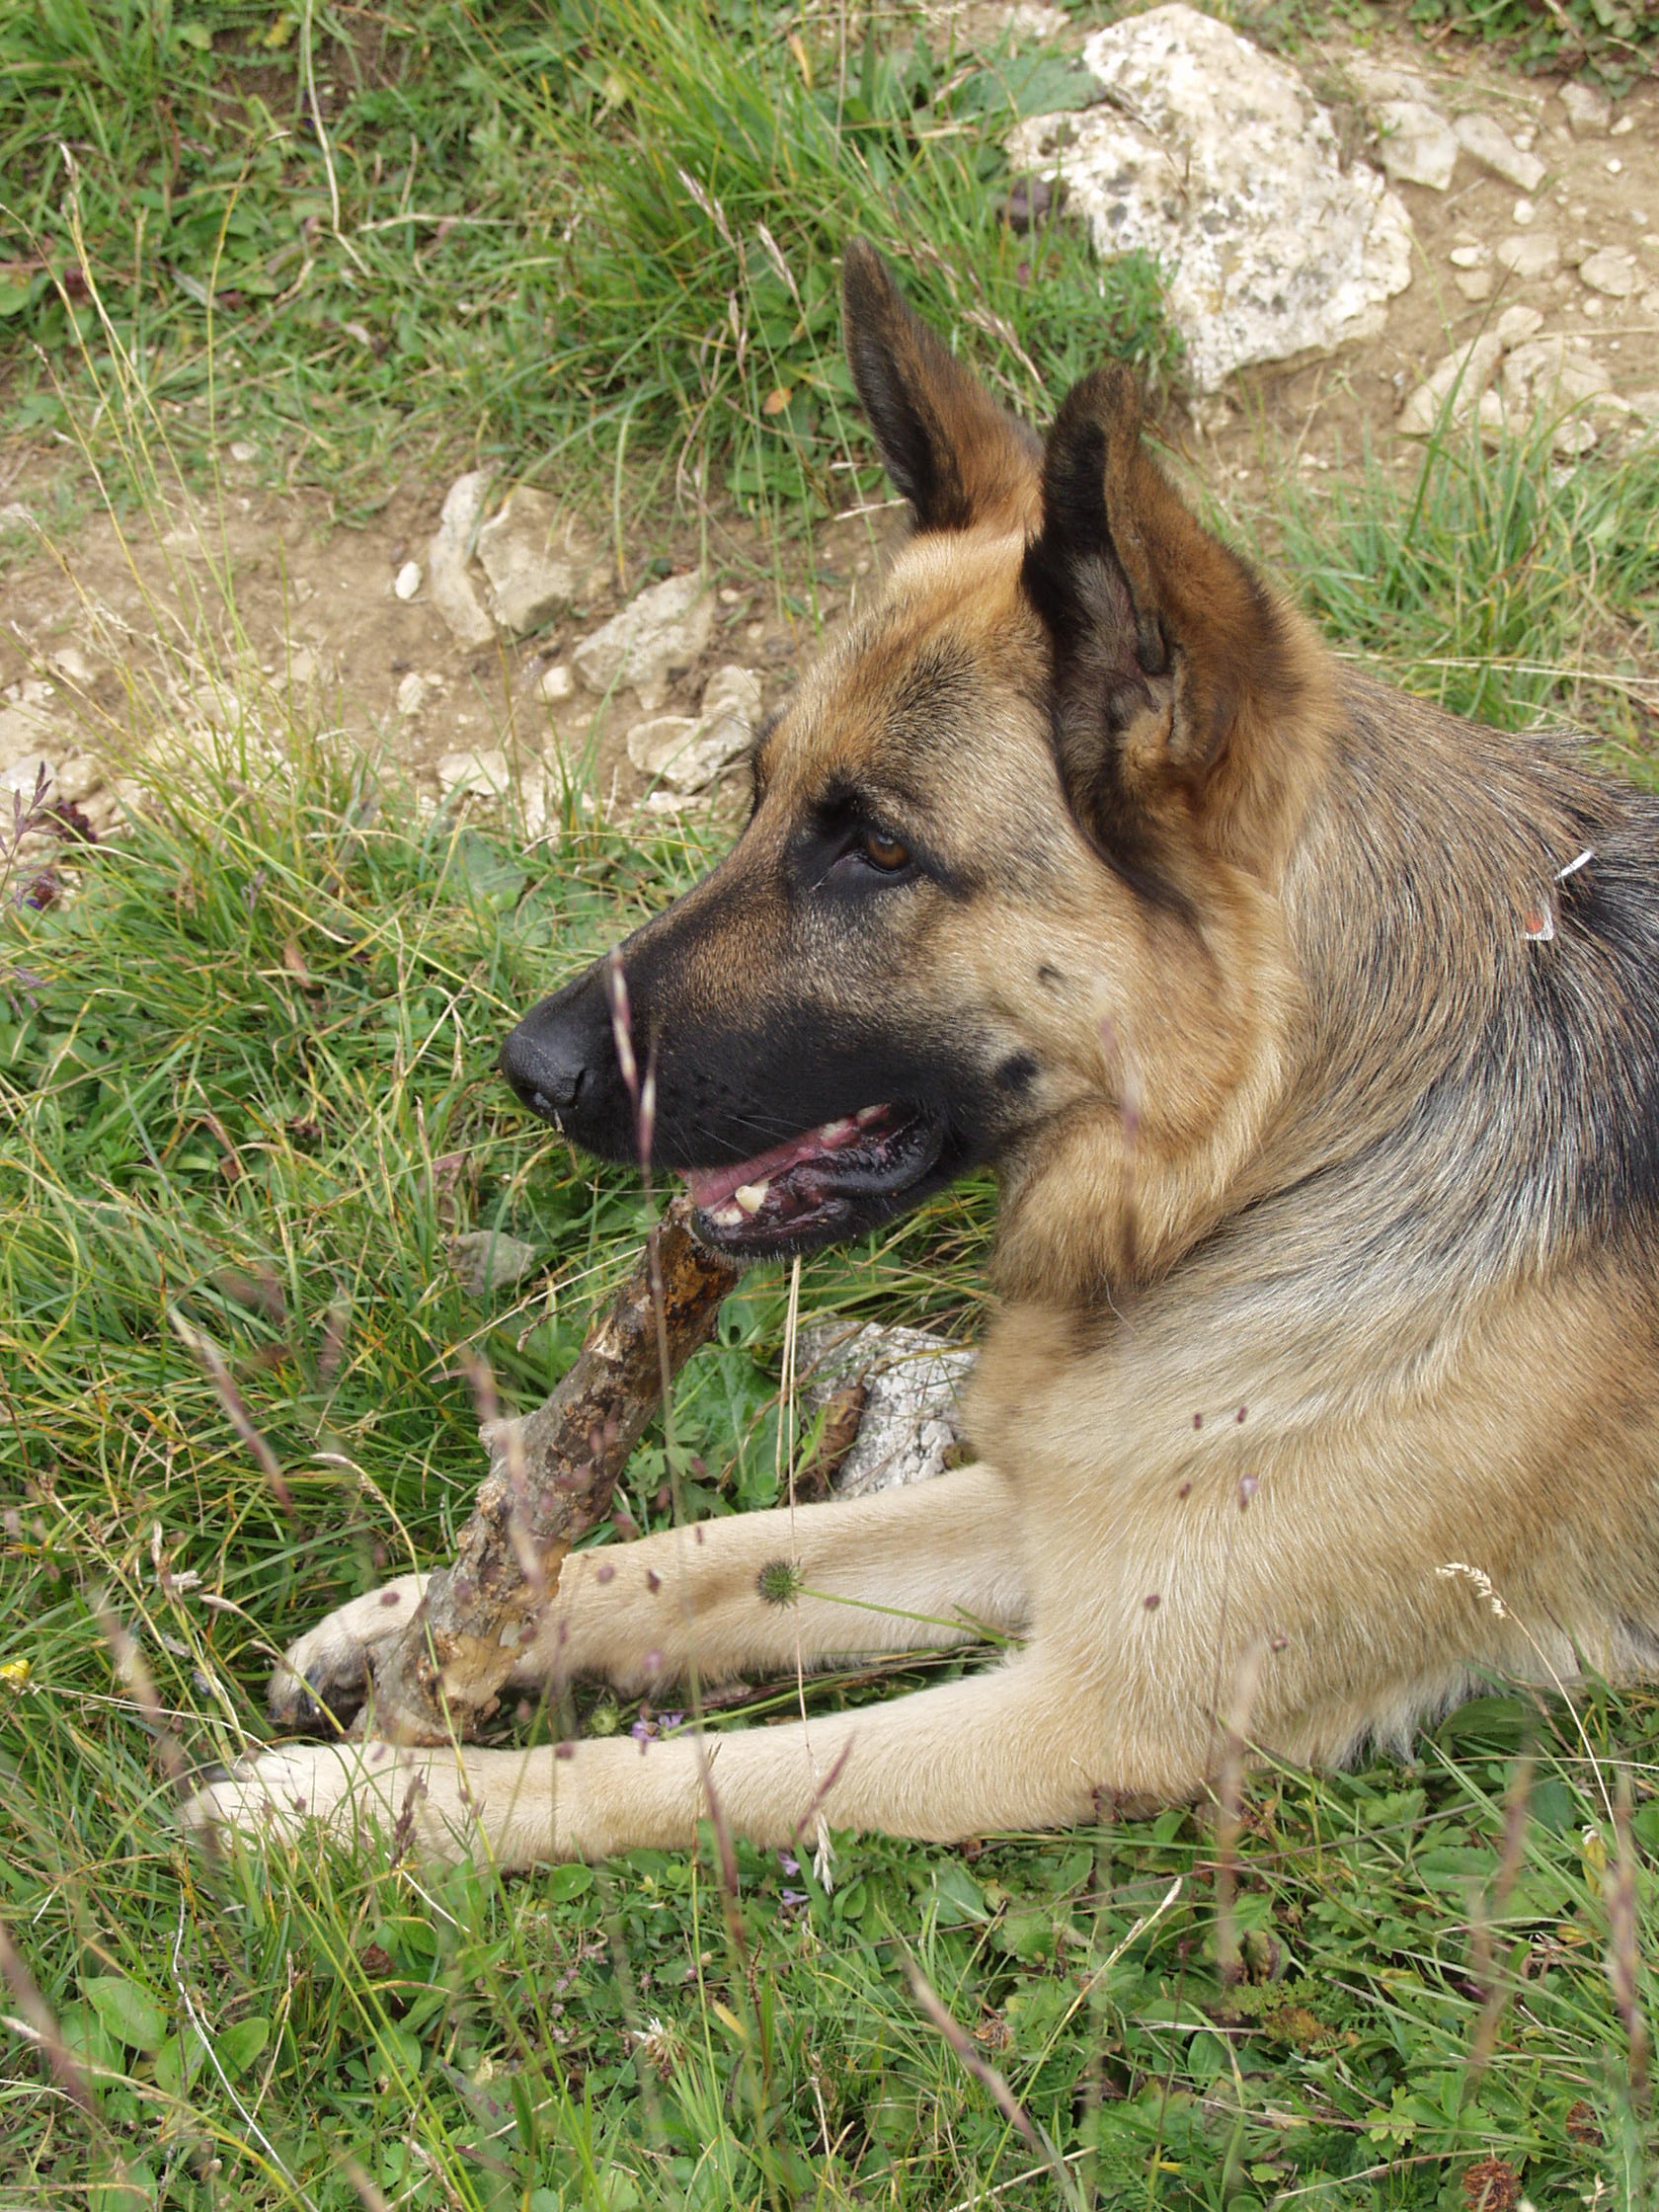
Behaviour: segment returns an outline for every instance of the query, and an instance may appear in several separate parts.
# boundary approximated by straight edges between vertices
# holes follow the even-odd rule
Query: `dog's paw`
[[[185,1806],[185,1821],[194,1831],[230,1831],[256,1842],[272,1838],[293,1839],[316,1821],[342,1842],[405,1843],[415,1828],[427,1791],[426,1763],[380,1742],[359,1745],[290,1745],[262,1753],[206,1783]]]
[[[268,1711],[275,1722],[285,1727],[315,1726],[327,1711],[341,1726],[350,1722],[361,1705],[368,1687],[374,1654],[400,1632],[420,1603],[428,1577],[411,1573],[336,1610],[292,1645],[275,1668],[267,1693]]]

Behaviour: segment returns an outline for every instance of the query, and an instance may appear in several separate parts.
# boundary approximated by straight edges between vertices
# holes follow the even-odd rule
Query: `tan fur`
[[[1006,1634],[1024,1645],[970,1678],[851,1713],[694,1741],[592,1741],[538,1753],[290,1746],[203,1793],[203,1819],[389,1825],[407,1803],[426,1852],[485,1851],[502,1865],[687,1841],[709,1806],[757,1843],[787,1845],[817,1820],[942,1840],[1195,1795],[1216,1776],[1238,1684],[1253,1682],[1252,1741],[1293,1762],[1341,1762],[1370,1739],[1391,1744],[1495,1672],[1537,1682],[1652,1671],[1659,1651],[1659,1337],[1644,1132],[1651,1129],[1652,975],[1635,940],[1659,876],[1651,816],[1563,753],[1473,729],[1336,668],[1304,625],[1195,523],[1145,455],[1123,378],[1092,378],[1068,400],[1042,458],[886,293],[872,256],[849,271],[848,315],[866,318],[860,380],[921,525],[875,609],[811,672],[757,758],[755,819],[723,868],[633,942],[673,942],[672,1013],[720,1025],[737,999],[788,1002],[805,959],[827,1019],[877,1006],[895,1034],[968,1039],[987,1067],[1023,1055],[1035,1072],[998,1143],[997,1310],[969,1408],[982,1462],[919,1490],[722,1521],[574,1557],[519,1678],[526,1689],[592,1674],[630,1692]],[[897,834],[925,840],[956,889],[921,880],[879,906],[830,959],[793,949],[787,855],[825,793],[851,776]],[[419,1590],[337,1614],[288,1656],[292,1670],[385,1634]],[[782,1560],[800,1579],[794,1603],[768,1602],[761,1571]],[[1560,878],[1582,845],[1594,873]]]

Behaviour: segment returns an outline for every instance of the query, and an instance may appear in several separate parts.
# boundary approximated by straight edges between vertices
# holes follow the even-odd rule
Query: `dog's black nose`
[[[549,1121],[575,1110],[589,1081],[593,1039],[586,1008],[568,1003],[566,993],[535,1008],[507,1038],[499,1055],[502,1071],[521,1102]]]

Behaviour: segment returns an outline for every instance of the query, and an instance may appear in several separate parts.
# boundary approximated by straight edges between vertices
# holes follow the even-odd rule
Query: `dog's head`
[[[1102,368],[1070,391],[1045,442],[1015,423],[904,303],[876,252],[853,245],[842,286],[848,356],[884,459],[916,523],[878,602],[809,671],[752,750],[753,813],[735,849],[711,875],[619,947],[634,1055],[655,1065],[654,1160],[686,1174],[708,1243],[748,1256],[803,1251],[876,1225],[971,1168],[993,1162],[1004,1177],[1004,1218],[1056,1171],[1071,1178],[1062,1215],[1121,1208],[1125,1164],[1208,1143],[1255,1065],[1274,873],[1283,857],[1312,662],[1294,624],[1240,562],[1198,524],[1143,450],[1136,388],[1121,365]],[[601,962],[537,1006],[506,1040],[501,1065],[521,1099],[603,1157],[635,1157],[637,1121],[615,1043],[615,966]],[[1122,1250],[1059,1270],[1092,1278],[1123,1264]],[[1028,1267],[1058,1291],[1057,1258],[1033,1252]]]

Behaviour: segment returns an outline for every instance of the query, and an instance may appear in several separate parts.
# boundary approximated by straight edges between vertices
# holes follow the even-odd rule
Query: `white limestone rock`
[[[562,513],[548,494],[521,485],[511,492],[497,514],[478,528],[477,553],[491,586],[491,606],[498,624],[516,635],[530,631],[581,594],[598,552],[592,534],[574,514]]]
[[[1453,126],[1459,143],[1477,163],[1524,194],[1535,193],[1546,174],[1545,164],[1537,155],[1516,145],[1507,131],[1491,116],[1476,112],[1459,117]]]
[[[453,750],[440,756],[434,766],[440,792],[445,800],[459,796],[504,797],[510,789],[511,771],[505,752],[499,749]]]
[[[603,695],[619,684],[632,688],[644,708],[654,711],[663,704],[670,670],[694,665],[706,647],[712,629],[715,601],[699,574],[687,572],[647,588],[614,617],[576,646],[572,658],[578,675],[589,690]]]
[[[1410,219],[1380,174],[1362,159],[1342,168],[1333,123],[1298,74],[1220,22],[1177,1],[1096,32],[1085,44],[1084,60],[1102,87],[1103,105],[1074,115],[1033,118],[1015,127],[1006,144],[1015,172],[1065,178],[1071,207],[1086,216],[1099,252],[1112,256],[1138,247],[1157,255],[1169,276],[1169,310],[1186,343],[1189,372],[1200,389],[1213,390],[1238,367],[1372,334],[1381,326],[1384,302],[1411,281]]]
[[[495,628],[469,572],[473,541],[493,472],[479,469],[460,476],[450,488],[441,507],[439,527],[430,542],[428,564],[431,596],[441,617],[461,646],[472,651],[494,642]]]
[[[1612,118],[1611,102],[1605,94],[1590,85],[1575,81],[1562,86],[1559,96],[1567,118],[1568,125],[1574,137],[1605,136],[1609,131]]]
[[[1500,240],[1495,249],[1495,258],[1500,266],[1523,281],[1539,280],[1552,276],[1560,267],[1559,243],[1554,233],[1544,231],[1513,234]]]
[[[1520,427],[1540,415],[1553,422],[1552,444],[1556,453],[1568,458],[1588,450],[1596,442],[1600,422],[1629,411],[1614,395],[1611,375],[1584,345],[1558,333],[1535,338],[1511,350],[1503,364],[1501,383],[1507,419],[1512,427]]]
[[[1608,296],[1620,299],[1633,296],[1641,289],[1642,280],[1632,257],[1621,249],[1607,247],[1588,255],[1579,264],[1578,273],[1581,280],[1595,290]]]
[[[1404,435],[1429,435],[1445,421],[1459,426],[1473,414],[1503,356],[1503,344],[1495,332],[1486,332],[1452,352],[1406,399],[1398,416],[1398,428]]]
[[[912,1328],[858,1324],[834,1318],[804,1326],[797,1341],[797,1370],[803,1380],[802,1404],[813,1415],[851,1385],[862,1382],[865,1397],[857,1437],[834,1477],[833,1486],[839,1496],[862,1496],[926,1479],[942,1472],[962,1438],[960,1395],[975,1366],[976,1354],[933,1334]]]
[[[1416,99],[1379,101],[1370,112],[1379,135],[1379,158],[1385,174],[1394,182],[1414,183],[1442,193],[1450,187],[1459,152],[1459,143],[1451,124],[1437,110]]]

